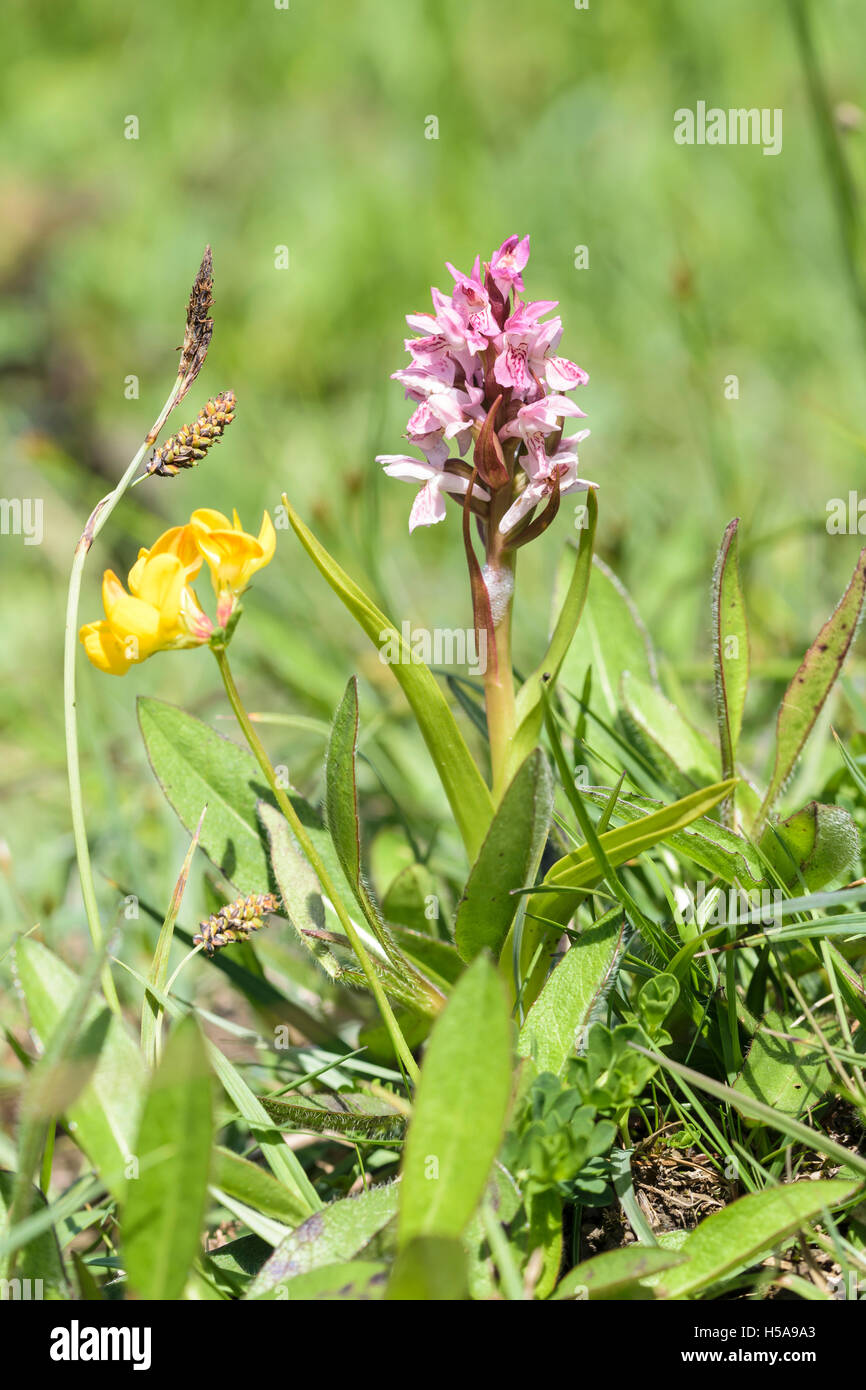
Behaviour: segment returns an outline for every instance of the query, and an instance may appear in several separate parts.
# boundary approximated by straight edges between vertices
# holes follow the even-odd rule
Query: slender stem
[[[87,837],[80,769],[76,698],[76,661],[78,646],[78,613],[84,565],[91,546],[129,486],[138,467],[160,432],[176,401],[182,381],[178,378],[154,425],[113,491],[102,498],[92,513],[76,547],[69,580],[64,643],[64,714],[70,806],[75,848],[83,899],[94,949],[101,949],[104,940]],[[102,973],[102,983],[106,1001],[116,1013],[121,1009],[107,961]]]
[[[278,784],[274,768],[241,700],[231,673],[226,648],[214,647],[214,652],[232,710],[279,806],[304,854],[311,865],[357,956],[391,1038],[392,1043],[408,1074],[417,1085],[419,1070],[392,1010],[378,975],[322,859],[284,790]]]
[[[511,503],[511,489],[503,488],[492,497],[488,529],[484,579],[490,596],[494,631],[494,652],[488,653],[484,682],[492,776],[493,802],[499,803],[506,788],[506,777],[510,748],[516,725],[515,695],[511,651],[511,624],[516,558],[516,552],[504,550],[498,528],[500,517]]]

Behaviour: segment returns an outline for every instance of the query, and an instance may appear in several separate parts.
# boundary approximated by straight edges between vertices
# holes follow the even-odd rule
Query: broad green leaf
[[[415,1237],[399,1252],[392,1269],[384,1295],[388,1301],[461,1301],[467,1299],[467,1257],[460,1240],[456,1238],[430,1235]]]
[[[781,1113],[797,1117],[817,1102],[830,1086],[833,1076],[825,1050],[815,1036],[802,1028],[791,1028],[781,1014],[769,1013],[762,1020],[753,1040],[742,1070],[733,1086],[736,1091],[753,1097]]]
[[[582,528],[578,546],[569,545],[565,562],[571,566],[571,576],[563,597],[557,604],[556,619],[548,648],[540,664],[520,688],[516,698],[516,727],[509,756],[507,775],[511,780],[537,744],[543,723],[543,693],[555,685],[580,623],[589,589],[598,510],[596,494],[590,488],[586,501],[586,526]]]
[[[434,1026],[425,1055],[404,1150],[399,1226],[401,1246],[420,1235],[460,1237],[481,1198],[503,1134],[511,1082],[511,1028],[505,991],[494,965],[482,954],[464,973]]]
[[[851,815],[841,807],[825,805],[812,801],[785,820],[769,826],[762,837],[761,847],[784,883],[795,888],[803,882],[810,891],[819,890],[837,879],[856,862],[860,851],[860,832]]]
[[[138,699],[138,719],[150,764],[166,797],[189,833],[193,835],[204,804],[208,807],[199,842],[210,861],[244,894],[266,891],[271,883],[267,851],[257,824],[256,805],[261,798],[271,798],[258,765],[249,752],[179,708],[155,699]]]
[[[517,1243],[529,1257],[541,1253],[541,1267],[534,1289],[534,1298],[547,1299],[554,1289],[562,1262],[563,1252],[563,1201],[554,1187],[531,1192],[526,1199],[527,1225],[517,1238]]]
[[[326,760],[326,780],[325,807],[326,821],[347,879],[358,897],[360,906],[367,912],[367,904],[362,900],[360,827],[357,800],[355,761],[359,722],[357,679],[351,676],[335,716],[330,736]]]
[[[51,1301],[64,1301],[70,1298],[70,1291],[55,1231],[51,1228],[43,1231],[25,1245],[16,1255],[14,1275],[7,1292],[0,1296],[3,1300],[21,1298]],[[0,1225],[4,1225],[10,1216],[17,1174],[0,1169]],[[29,1211],[36,1213],[46,1210],[46,1202],[42,1192],[34,1187]],[[5,1280],[9,1273],[11,1254],[0,1256],[0,1280]]]
[[[656,663],[649,637],[629,594],[607,565],[596,556],[593,561],[587,598],[580,625],[579,635],[571,644],[560,670],[560,689],[576,699],[580,697],[589,674],[589,707],[601,719],[612,725],[618,717],[620,681],[625,671],[653,685],[657,684]],[[601,728],[593,727],[592,744],[601,753],[621,761],[619,745]],[[574,702],[566,700],[567,709]]]
[[[588,1028],[614,981],[625,938],[626,930],[621,910],[617,908],[594,925],[586,927],[550,975],[529,1011],[519,1034],[517,1049],[519,1056],[532,1056],[539,1071],[560,1074],[569,1058],[581,1047]]]
[[[173,1027],[145,1099],[135,1151],[137,1170],[129,1179],[122,1223],[123,1255],[130,1289],[140,1298],[171,1301],[181,1298],[191,1264],[199,1252],[206,1204],[212,1141],[211,1077],[205,1048],[195,1017],[190,1014]]]
[[[725,531],[714,569],[712,591],[712,633],[714,660],[716,713],[719,733],[722,775],[729,778],[735,774],[737,750],[749,678],[749,644],[746,614],[738,574],[738,532],[739,518],[734,518]]]
[[[302,853],[282,812],[265,801],[259,801],[258,806],[259,820],[268,839],[272,869],[284,909],[301,943],[315,958],[331,979],[337,980],[341,973],[341,966],[326,942],[319,934],[326,930],[326,916],[321,886],[313,869]]]
[[[309,1214],[309,1209],[294,1193],[279,1182],[266,1169],[230,1150],[220,1147],[214,1152],[212,1179],[216,1186],[229,1195],[267,1216],[291,1226],[301,1224]]]
[[[128,1155],[133,1152],[145,1074],[140,1052],[118,1016],[104,1017],[104,1001],[94,999],[84,1013],[84,1032],[76,1047],[83,1058],[96,1051],[98,1058],[83,1089],[64,1108],[70,1136],[79,1145],[113,1194],[118,1197],[125,1188],[124,1167]],[[34,1028],[46,1047],[74,996],[78,983],[77,975],[49,949],[30,938],[20,938],[15,949],[18,974]]]
[[[625,723],[636,742],[659,771],[663,779],[677,791],[683,794],[719,779],[719,759],[717,751],[709,739],[687,721],[674,704],[655,687],[626,671],[620,682],[622,711]]]
[[[431,873],[424,864],[410,864],[399,872],[385,891],[382,903],[382,914],[390,926],[399,925],[418,933],[429,934],[431,923],[429,916],[430,904],[436,896],[435,882]]]
[[[861,617],[866,584],[866,548],[861,553],[850,583],[835,610],[809,648],[782,700],[776,723],[776,753],[773,771],[758,819],[760,826],[787,782],[818,716],[838,676],[855,636]]]
[[[414,654],[392,621],[387,618],[337,564],[304,524],[283,494],[283,501],[290,523],[305,549],[332,588],[380,652],[388,640],[395,643],[401,658],[390,666],[410,705],[447,797],[470,860],[475,860],[493,812],[491,794],[470,754],[452,713],[431,671]]]
[[[105,953],[103,949],[88,956],[69,1002],[63,1010],[37,1062],[29,1067],[19,1109],[16,1184],[10,1216],[10,1225],[18,1230],[29,1214],[34,1191],[33,1182],[48,1141],[50,1124],[65,1112],[85,1087],[97,1064],[110,1020],[110,1011],[103,1007],[93,1018],[94,994],[105,971]],[[92,1020],[85,1026],[89,1008]],[[10,1273],[15,1274],[14,1259]]]
[[[412,971],[407,967],[385,925],[380,912],[363,878],[362,867],[359,811],[357,797],[355,761],[359,722],[357,679],[351,676],[336,713],[329,741],[326,762],[325,818],[341,867],[370,928],[382,947],[392,967],[411,985],[413,981]]]
[[[534,882],[546,840],[553,809],[553,781],[547,761],[541,749],[535,749],[518,770],[497,808],[478,858],[474,864],[456,913],[454,935],[458,951],[465,961],[471,961],[485,948],[497,957],[521,903],[511,892]]]
[[[620,1300],[653,1298],[652,1291],[642,1282],[649,1276],[683,1263],[686,1258],[677,1252],[635,1244],[624,1248],[607,1251],[583,1262],[569,1271],[560,1282],[552,1296],[554,1300]]]
[[[351,1260],[368,1245],[396,1214],[398,1201],[399,1184],[387,1183],[370,1188],[359,1195],[338,1200],[315,1214],[288,1236],[266,1261],[251,1285],[247,1295],[249,1299],[272,1298],[279,1295],[277,1291],[295,1277],[340,1262]]]
[[[386,1263],[367,1260],[351,1260],[327,1265],[285,1281],[280,1287],[280,1295],[291,1301],[365,1301],[378,1300],[384,1296],[388,1272]]]
[[[848,1179],[798,1182],[749,1194],[707,1217],[683,1242],[680,1251],[687,1261],[661,1275],[657,1295],[671,1299],[688,1297],[715,1284],[734,1271],[750,1264],[788,1242],[795,1233],[821,1217],[822,1211],[835,1209],[857,1189]]]
[[[141,698],[138,702],[139,722],[150,763],[167,799],[189,833],[193,834],[205,803],[209,807],[201,829],[200,846],[220,871],[244,894],[265,891],[272,885],[268,848],[257,814],[260,800],[274,807],[272,796],[251,753],[178,708],[158,700]],[[301,796],[289,789],[290,801],[336,883],[344,882],[331,843],[318,815]]]
[[[272,1247],[257,1235],[247,1234],[233,1240],[202,1256],[199,1265],[203,1275],[222,1297],[235,1299],[243,1297],[251,1280],[272,1252]]]

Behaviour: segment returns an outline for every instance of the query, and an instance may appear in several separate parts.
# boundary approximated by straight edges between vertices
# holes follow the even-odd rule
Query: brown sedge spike
[[[147,465],[147,473],[162,476],[174,476],[182,469],[194,467],[204,457],[213,444],[217,442],[234,418],[236,407],[235,393],[229,390],[218,395],[207,402],[193,423],[184,425],[162,445],[155,450]]]
[[[200,929],[193,939],[193,946],[203,946],[209,957],[225,946],[248,940],[252,933],[259,930],[268,914],[280,911],[280,901],[273,893],[248,895],[228,904],[200,923]]]

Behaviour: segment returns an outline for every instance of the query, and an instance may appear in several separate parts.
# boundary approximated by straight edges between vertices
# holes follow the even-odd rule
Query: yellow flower
[[[189,524],[172,528],[162,534],[149,550],[143,549],[139,550],[139,559],[165,554],[177,556],[186,570],[188,581],[193,579],[198,573],[203,562],[203,558],[198,548],[192,526]]]
[[[233,522],[217,510],[199,509],[192,513],[190,524],[198,549],[210,568],[214,589],[217,596],[217,622],[219,627],[225,627],[235,607],[239,596],[247,586],[255,573],[270,562],[275,551],[276,537],[274,528],[268,512],[264,512],[261,528],[257,538],[243,531],[237,511],[233,512]]]
[[[187,579],[200,568],[201,559],[196,560],[189,545],[189,538],[179,534],[190,528],[175,528],[161,537],[150,551],[142,550],[129,575],[129,593],[112,571],[105,571],[102,592],[106,619],[82,626],[79,636],[90,662],[105,673],[124,676],[132,664],[142,662],[157,651],[201,645],[209,640],[212,630],[211,621],[199,606]]]

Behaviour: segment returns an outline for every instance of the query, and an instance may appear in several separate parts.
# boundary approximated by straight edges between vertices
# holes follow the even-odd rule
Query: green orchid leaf
[[[749,1095],[783,1114],[798,1117],[823,1096],[831,1084],[833,1076],[825,1050],[814,1034],[799,1028],[791,1028],[781,1014],[769,1013],[763,1017],[754,1037],[742,1070],[733,1087],[738,1093]]]
[[[626,1300],[652,1298],[652,1293],[644,1281],[650,1276],[683,1263],[686,1258],[682,1254],[657,1247],[636,1244],[620,1249],[607,1251],[583,1262],[569,1271],[558,1284],[553,1295],[553,1300]]]
[[[212,1141],[211,1076],[205,1047],[195,1018],[190,1014],[171,1029],[162,1059],[151,1077],[134,1150],[135,1170],[130,1172],[123,1217],[123,1256],[129,1287],[138,1298],[175,1301],[182,1296],[189,1270],[199,1251],[207,1197]]]
[[[670,1299],[690,1297],[775,1250],[785,1247],[796,1233],[821,1217],[822,1212],[837,1209],[857,1188],[847,1179],[797,1182],[748,1194],[709,1216],[687,1236],[679,1249],[686,1262],[658,1276],[657,1296]]]
[[[214,1151],[212,1181],[223,1192],[266,1216],[290,1226],[295,1226],[304,1221],[309,1214],[309,1208],[262,1166],[227,1148],[219,1147]]]
[[[111,1192],[119,1197],[125,1189],[125,1169],[128,1156],[133,1153],[146,1071],[139,1050],[119,1016],[106,1014],[104,1001],[98,997],[91,999],[83,1014],[83,1030],[74,1049],[85,1067],[86,1084],[79,1090],[80,1077],[70,1076],[69,1100],[57,1095],[55,1102],[65,1116],[70,1135],[89,1159]],[[16,943],[15,953],[18,976],[35,1030],[46,1048],[75,997],[80,982],[74,972],[43,944],[24,937]]]
[[[452,1237],[432,1236],[418,1236],[413,1239],[399,1252],[392,1268],[384,1296],[387,1301],[462,1301],[468,1297],[467,1257],[460,1240]]]
[[[519,769],[507,789],[492,821],[480,853],[472,869],[456,913],[454,932],[457,949],[464,961],[471,961],[485,948],[497,957],[521,904],[520,898],[513,896],[513,890],[534,882],[546,840],[553,809],[553,779],[546,759],[541,749],[534,749]]]
[[[747,620],[738,571],[738,532],[739,518],[734,518],[725,531],[714,569],[712,589],[712,632],[715,679],[715,698],[721,760],[722,776],[729,777],[735,775],[737,750],[749,680],[749,644]]]
[[[851,580],[837,607],[809,648],[782,700],[777,717],[775,762],[769,785],[757,820],[760,829],[791,775],[805,743],[837,679],[855,636],[861,618],[866,585],[866,548],[861,553]]]
[[[572,642],[562,663],[559,680],[560,694],[567,692],[564,702],[570,721],[574,722],[578,697],[587,699],[590,711],[609,726],[616,726],[619,713],[620,682],[625,671],[652,686],[658,685],[655,655],[648,635],[632,599],[620,581],[603,561],[595,555],[592,563],[586,602],[581,619],[579,640]],[[619,766],[622,762],[622,746],[601,727],[593,722],[591,743],[600,754],[610,758]]]
[[[718,753],[711,741],[687,721],[677,708],[656,687],[625,671],[620,680],[621,709],[626,728],[636,743],[658,770],[663,781],[682,794],[718,780],[720,767]]]
[[[612,867],[616,867],[661,843],[669,836],[703,816],[729,794],[735,784],[735,779],[708,786],[629,824],[605,832],[598,838]],[[551,868],[540,886],[541,891],[530,900],[530,912],[539,913],[565,925],[575,910],[577,899],[574,890],[597,886],[603,874],[589,846],[584,844],[562,858]]]
[[[505,990],[495,967],[485,955],[478,956],[460,979],[433,1028],[425,1055],[403,1154],[399,1231],[402,1248],[417,1236],[460,1237],[482,1198],[503,1134],[511,1086],[511,1027]]]
[[[555,941],[558,928],[566,926],[582,899],[582,891],[597,887],[604,874],[589,845],[583,844],[554,864],[530,898],[522,928],[520,951],[521,978],[528,981],[524,993],[524,1005],[532,1006],[547,972],[546,943]],[[710,786],[615,829],[606,831],[598,838],[610,865],[615,868],[660,843],[704,815],[729,794],[736,783],[729,781]]]
[[[390,668],[407,698],[438,774],[471,862],[476,858],[493,812],[491,794],[471,756],[450,709],[430,669],[415,656],[392,621],[385,616],[337,564],[316,539],[283,495],[289,521],[308,554],[332,588],[377,648],[389,640],[396,644],[400,658]]]
[[[563,598],[557,605],[557,614],[548,648],[540,664],[520,688],[516,699],[516,729],[512,741],[506,775],[510,781],[538,742],[544,719],[542,698],[545,691],[555,685],[581,620],[589,589],[598,511],[597,497],[591,488],[586,499],[586,526],[582,528],[578,546],[568,546],[566,562],[572,566],[571,575]]]
[[[251,1300],[280,1298],[283,1286],[290,1287],[292,1280],[334,1264],[352,1260],[371,1243],[396,1215],[400,1184],[386,1183],[368,1189],[357,1196],[338,1200],[318,1212],[286,1237],[265,1262],[250,1285],[246,1297]]]
[[[860,853],[860,832],[851,815],[841,807],[825,805],[813,801],[784,820],[766,827],[760,847],[784,883],[790,887],[798,887],[803,882],[809,891],[816,891],[835,881],[854,865]]]
[[[550,975],[528,1013],[519,1034],[517,1050],[519,1056],[532,1057],[539,1071],[561,1074],[567,1062],[583,1045],[589,1027],[596,1016],[615,980],[626,937],[626,928],[621,909],[617,908],[583,931]]]

